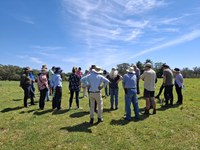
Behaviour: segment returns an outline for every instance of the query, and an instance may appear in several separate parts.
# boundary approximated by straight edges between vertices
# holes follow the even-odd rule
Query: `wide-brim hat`
[[[151,68],[152,66],[152,64],[148,62],[148,63],[145,64],[145,67],[147,67]]]
[[[29,72],[33,70],[29,67],[26,67],[22,69],[25,71],[29,71]]]
[[[165,64],[163,64],[162,67],[165,68],[170,68],[169,65]]]
[[[133,67],[129,67],[126,71],[130,73],[135,73],[135,69]]]
[[[99,67],[95,65],[92,70],[93,71],[99,74],[102,74],[103,72],[103,70]]]

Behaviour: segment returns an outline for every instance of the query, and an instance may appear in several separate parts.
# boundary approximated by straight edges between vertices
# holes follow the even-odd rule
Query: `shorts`
[[[151,91],[144,89],[144,97],[147,98],[154,97],[155,91]]]

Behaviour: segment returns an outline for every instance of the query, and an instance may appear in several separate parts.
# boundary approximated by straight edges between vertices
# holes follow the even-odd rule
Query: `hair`
[[[111,70],[110,74],[110,78],[113,79],[117,77],[118,73],[118,71],[116,70]]]
[[[73,67],[72,69],[72,73],[76,73],[77,71],[77,67]]]

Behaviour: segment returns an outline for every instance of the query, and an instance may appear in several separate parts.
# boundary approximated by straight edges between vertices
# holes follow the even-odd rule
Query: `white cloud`
[[[21,16],[17,18],[19,19],[18,20],[22,21],[22,22],[33,25],[34,23],[35,25],[35,23],[31,17],[25,16]]]
[[[128,60],[135,58],[139,56],[141,56],[154,51],[160,50],[164,48],[176,45],[187,42],[200,38],[200,30],[195,30],[190,33],[183,35],[182,36],[178,38],[167,42],[157,46],[144,50],[143,50],[140,52],[128,58]]]
[[[43,46],[37,45],[35,46],[31,46],[31,48],[40,50],[51,51],[64,49],[64,47],[58,46]]]

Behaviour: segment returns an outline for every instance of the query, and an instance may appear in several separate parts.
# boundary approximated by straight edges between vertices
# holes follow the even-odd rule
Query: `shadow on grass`
[[[160,108],[157,109],[157,111],[164,111],[168,109],[175,108],[179,107],[181,105],[177,104],[172,105],[174,106],[167,105],[166,107],[165,105],[160,107]]]
[[[82,117],[89,114],[89,112],[88,111],[84,111],[82,112],[77,112],[70,115],[71,118],[77,118]]]
[[[45,111],[40,110],[33,113],[35,115],[39,115],[37,116],[43,115],[49,113],[53,111],[52,109],[47,109],[49,110],[43,110]]]
[[[20,114],[31,113],[37,110],[38,109],[32,109],[34,110],[22,111],[21,110]]]
[[[11,101],[22,101],[24,99],[14,99]]]
[[[21,106],[17,106],[19,107],[10,108],[6,108],[1,111],[2,113],[6,113],[7,112],[19,110],[25,107]]]
[[[122,118],[118,120],[113,120],[115,119],[111,120],[110,124],[113,125],[122,125],[122,126],[127,124],[131,122],[132,121],[125,120]]]
[[[59,110],[54,110],[52,114],[53,115],[58,115],[66,113],[71,110],[67,109],[61,109]]]
[[[92,125],[87,122],[83,122],[85,123],[78,124],[74,126],[64,127],[59,130],[67,130],[69,132],[81,132],[92,133],[92,130],[89,128],[95,125],[96,125],[98,124],[94,124]]]
[[[141,99],[145,100],[146,99],[142,96],[138,97],[138,100],[143,100]]]
[[[104,112],[109,112],[116,111],[118,110],[108,108],[104,108],[103,111]]]

